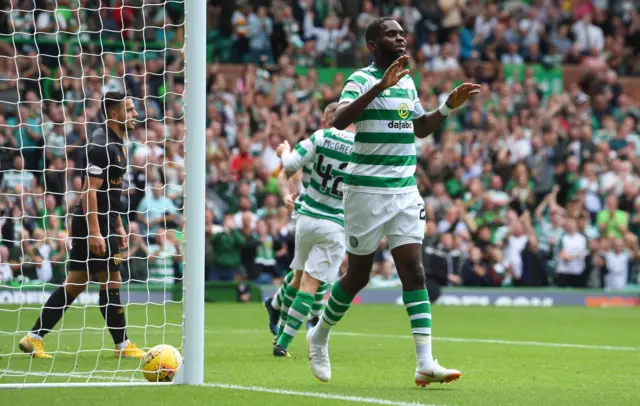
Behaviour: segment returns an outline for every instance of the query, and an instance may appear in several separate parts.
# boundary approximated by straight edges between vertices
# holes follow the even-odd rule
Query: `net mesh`
[[[44,341],[46,352],[54,356],[53,360],[35,359],[20,352],[17,342],[30,331],[50,293],[63,284],[69,272],[70,235],[73,210],[82,195],[82,175],[88,163],[87,147],[95,130],[106,126],[100,102],[107,91],[120,91],[132,98],[138,115],[135,129],[128,131],[126,145],[129,165],[123,179],[121,208],[117,208],[129,237],[128,247],[116,259],[122,275],[121,299],[125,307],[128,337],[139,347],[146,349],[165,342],[181,350],[182,320],[182,279],[184,176],[184,57],[184,2],[180,0],[7,0],[0,15],[0,71],[0,384],[65,382],[141,381],[139,361],[113,357],[115,347],[99,308],[99,284],[94,277]]]

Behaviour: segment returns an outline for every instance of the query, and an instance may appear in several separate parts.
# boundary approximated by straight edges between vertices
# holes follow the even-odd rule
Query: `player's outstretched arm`
[[[332,126],[339,130],[343,130],[353,123],[356,119],[373,100],[384,90],[398,83],[405,75],[409,74],[409,69],[402,69],[409,57],[404,54],[391,64],[380,81],[365,92],[359,95],[355,100],[348,102],[341,102],[334,114],[332,122]],[[348,91],[349,83],[347,83],[343,92]]]
[[[425,138],[430,135],[438,129],[452,111],[462,105],[470,98],[480,93],[480,85],[469,83],[463,83],[456,88],[449,96],[446,102],[438,109],[434,111],[426,113],[421,117],[413,121],[414,127],[414,133],[417,138]]]

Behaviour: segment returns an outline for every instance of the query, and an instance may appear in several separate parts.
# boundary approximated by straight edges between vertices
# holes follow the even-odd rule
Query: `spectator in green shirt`
[[[597,218],[597,223],[600,230],[600,234],[605,237],[614,238],[623,238],[628,229],[629,219],[629,214],[623,211],[618,209],[618,198],[613,194],[608,194],[606,201],[606,209],[599,212]]]
[[[237,272],[241,264],[241,255],[242,249],[245,243],[245,240],[241,232],[235,229],[235,223],[233,215],[228,214],[224,216],[223,225],[223,231],[212,236],[213,256],[213,267],[211,272],[207,275],[207,279],[211,280],[230,281],[234,280]]]

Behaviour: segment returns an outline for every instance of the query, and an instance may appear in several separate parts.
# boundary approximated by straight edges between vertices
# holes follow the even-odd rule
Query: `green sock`
[[[340,321],[350,306],[355,297],[348,294],[342,289],[339,283],[335,283],[332,288],[331,292],[326,304],[321,318],[319,331],[327,331],[326,338],[328,338],[328,331]]]
[[[289,309],[298,293],[298,289],[295,288],[290,285],[288,285],[283,295],[283,300],[280,314],[279,327],[277,337],[279,338],[282,334],[286,325]]]
[[[278,339],[277,344],[287,349],[293,339],[304,323],[305,320],[310,311],[314,298],[314,296],[306,292],[299,291],[296,296],[289,310],[286,325],[283,330],[283,332]]]
[[[279,288],[277,292],[274,296],[272,300],[272,307],[277,310],[280,310],[282,306],[283,298],[285,292],[287,287],[288,287],[292,280],[294,275],[294,271],[290,269],[290,271],[285,277],[282,284]]]
[[[324,297],[326,292],[328,288],[328,283],[322,283],[319,287],[314,297],[313,303],[311,307],[310,317],[319,317],[322,312],[324,304]]]
[[[429,297],[426,289],[420,289],[422,290],[408,291],[403,292],[403,299],[407,313],[408,313],[416,351],[416,356],[419,367],[423,367],[429,365],[433,362],[431,344],[431,328],[432,324]]]

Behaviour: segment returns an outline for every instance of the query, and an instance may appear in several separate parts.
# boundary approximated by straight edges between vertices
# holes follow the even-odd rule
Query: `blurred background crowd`
[[[294,223],[281,201],[277,178],[281,165],[275,151],[282,140],[294,144],[321,127],[323,106],[337,100],[348,73],[371,62],[364,41],[364,27],[377,16],[393,16],[404,26],[412,58],[410,65],[425,109],[435,110],[461,80],[482,83],[482,93],[450,117],[434,136],[418,141],[417,179],[427,212],[423,259],[428,279],[443,286],[549,286],[621,289],[637,284],[640,228],[640,110],[624,79],[640,72],[640,3],[627,0],[550,0],[510,1],[456,0],[422,1],[400,0],[215,0],[208,4],[207,203],[206,275],[208,280],[244,280],[279,284],[292,258]],[[81,190],[80,171],[85,167],[87,137],[103,120],[98,101],[105,90],[123,90],[134,98],[141,121],[129,138],[130,167],[120,210],[132,236],[121,265],[127,278],[161,284],[179,283],[181,272],[184,178],[184,66],[181,50],[184,34],[182,2],[103,0],[101,10],[84,0],[32,1],[11,0],[0,13],[0,281],[24,283],[25,279],[58,282],[64,279],[69,216]],[[377,252],[371,286],[399,286],[390,252],[383,241]],[[579,80],[568,83],[561,72],[569,64],[580,71]]]

